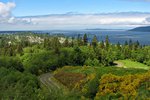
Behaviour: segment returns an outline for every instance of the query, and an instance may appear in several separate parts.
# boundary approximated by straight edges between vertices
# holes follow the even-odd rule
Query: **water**
[[[54,30],[50,31],[34,31],[32,32],[39,33],[48,33],[52,35],[57,34],[63,34],[68,37],[77,37],[79,33],[81,37],[82,36],[86,33],[88,37],[88,40],[91,41],[94,35],[96,35],[99,41],[105,40],[105,38],[108,34],[110,42],[114,44],[118,43],[119,41],[122,44],[124,44],[125,41],[129,41],[131,39],[133,41],[137,41],[137,40],[141,43],[139,44],[146,45],[150,45],[150,32],[135,32],[131,31],[117,30]],[[0,32],[0,33],[4,33],[5,32]],[[14,32],[9,32],[12,33]],[[6,33],[8,33],[7,31]]]
[[[143,45],[150,45],[150,32],[135,32],[131,31],[117,30],[80,30],[76,31],[49,31],[50,34],[64,34],[65,36],[72,37],[77,37],[79,33],[81,37],[82,36],[86,33],[88,36],[88,40],[91,41],[94,35],[96,35],[99,41],[105,40],[105,38],[108,34],[109,38],[109,41],[110,39],[111,43],[115,44],[119,42],[123,44],[124,44],[125,41],[129,41],[131,39],[133,41],[137,41],[137,40]]]

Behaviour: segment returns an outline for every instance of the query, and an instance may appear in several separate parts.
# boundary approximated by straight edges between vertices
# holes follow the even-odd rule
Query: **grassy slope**
[[[77,67],[67,66],[62,68],[56,71],[60,72],[58,71],[63,72],[61,71],[65,72],[78,73],[88,74],[86,75],[90,74],[95,73],[99,76],[101,76],[105,74],[111,73],[117,75],[123,75],[130,74],[143,73],[147,71],[143,69],[129,69],[125,68],[127,69],[122,68],[112,67],[89,67],[85,66],[87,67],[83,67],[77,66],[79,67],[75,66]]]
[[[132,61],[130,60],[118,60],[120,61],[116,61],[122,63],[123,66],[122,67],[126,68],[130,68],[143,69],[147,70],[150,69],[150,66],[145,65],[141,63]]]

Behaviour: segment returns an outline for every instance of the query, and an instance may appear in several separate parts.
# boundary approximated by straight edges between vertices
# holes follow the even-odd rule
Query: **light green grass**
[[[64,67],[60,69],[58,69],[60,70],[56,72],[63,72],[61,71],[65,72],[78,73],[82,73],[87,75],[95,73],[96,74],[99,76],[103,76],[102,75],[111,73],[116,75],[120,75],[123,76],[121,75],[134,74],[147,72],[147,70],[141,69],[126,68],[119,68],[114,66],[108,67],[96,66],[98,67],[89,67],[91,66],[87,67],[83,66],[84,67],[78,66],[73,66],[75,67],[71,66],[66,66],[68,67]]]
[[[117,61],[117,62],[121,63],[123,68],[132,68],[143,69],[147,70],[150,69],[150,66],[148,66],[144,64],[137,62],[136,62],[129,60],[121,60]]]

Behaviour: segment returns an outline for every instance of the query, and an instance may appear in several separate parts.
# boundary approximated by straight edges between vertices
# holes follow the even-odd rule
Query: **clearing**
[[[113,62],[115,63],[117,67],[127,68],[131,68],[142,69],[149,70],[150,68],[150,66],[148,66],[144,64],[137,62],[136,62],[129,60],[120,60]]]

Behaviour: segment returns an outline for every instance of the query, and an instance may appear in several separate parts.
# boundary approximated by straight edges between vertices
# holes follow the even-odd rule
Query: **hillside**
[[[143,27],[138,27],[130,30],[128,31],[133,31],[146,32],[150,32],[150,26],[147,26]]]

